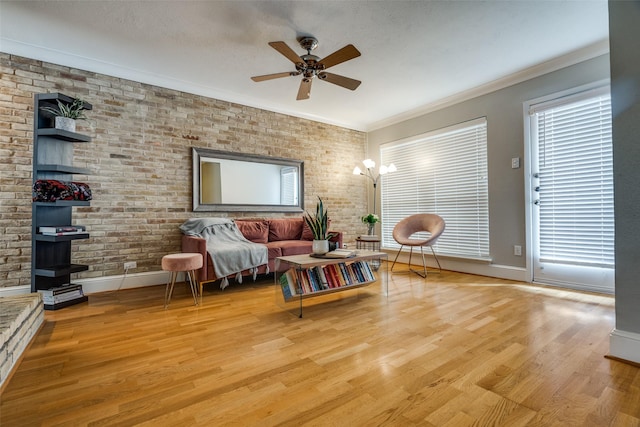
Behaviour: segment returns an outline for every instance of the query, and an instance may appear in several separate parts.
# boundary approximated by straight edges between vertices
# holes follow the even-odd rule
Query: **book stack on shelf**
[[[287,271],[280,276],[280,283],[285,300],[298,296],[316,294],[325,291],[330,291],[348,286],[353,286],[366,284],[376,281],[375,276],[368,263],[363,261],[359,261],[348,264],[343,263],[320,266],[299,270],[292,268]]]
[[[84,296],[83,289],[81,284],[69,284],[44,290],[37,290],[42,296],[45,309],[53,309],[60,308],[67,305],[71,302],[75,302],[80,299],[86,299],[86,296]]]
[[[70,225],[68,226],[42,226],[38,229],[41,234],[49,236],[61,236],[81,234],[86,234],[86,227],[81,225]]]

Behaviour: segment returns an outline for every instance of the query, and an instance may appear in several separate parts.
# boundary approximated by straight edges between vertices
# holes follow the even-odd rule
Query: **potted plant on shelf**
[[[367,224],[367,235],[374,235],[375,224],[379,221],[379,217],[375,214],[370,213],[366,215],[361,217],[361,221],[366,224]]]
[[[328,211],[324,209],[323,200],[318,196],[319,201],[316,206],[316,212],[314,216],[305,211],[304,220],[311,230],[314,239],[312,245],[312,253],[321,255],[329,252],[329,239],[335,235],[328,232]]]
[[[49,106],[41,107],[41,109],[54,115],[55,119],[55,128],[65,130],[72,132],[75,132],[76,128],[76,120],[85,120],[86,118],[83,111],[84,109],[84,101],[78,98],[69,103],[65,103],[57,99],[58,108]]]

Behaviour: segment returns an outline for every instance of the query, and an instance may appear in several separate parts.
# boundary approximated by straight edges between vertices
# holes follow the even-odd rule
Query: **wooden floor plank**
[[[388,298],[377,285],[305,301],[304,318],[278,302],[272,278],[232,285],[223,291],[213,286],[206,287],[202,306],[194,306],[188,287],[178,286],[168,309],[163,309],[164,285],[91,295],[87,303],[45,313],[45,323],[0,398],[0,426],[148,425],[371,426],[605,426],[640,425],[640,368],[607,358],[609,333],[614,327],[614,300],[610,296],[566,290],[445,271],[423,278],[404,272],[390,274]]]

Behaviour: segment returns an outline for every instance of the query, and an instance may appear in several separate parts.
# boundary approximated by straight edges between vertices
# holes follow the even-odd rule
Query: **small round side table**
[[[356,239],[356,249],[359,249],[375,251],[380,251],[380,246],[381,240],[379,236],[358,236]],[[380,265],[380,259],[375,259],[371,261],[371,265],[376,271]]]

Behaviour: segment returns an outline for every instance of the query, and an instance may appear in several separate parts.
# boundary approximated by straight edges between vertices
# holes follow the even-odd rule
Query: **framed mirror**
[[[193,211],[232,211],[255,212],[302,212],[304,201],[304,161],[214,150],[193,147],[192,151],[193,169]]]

